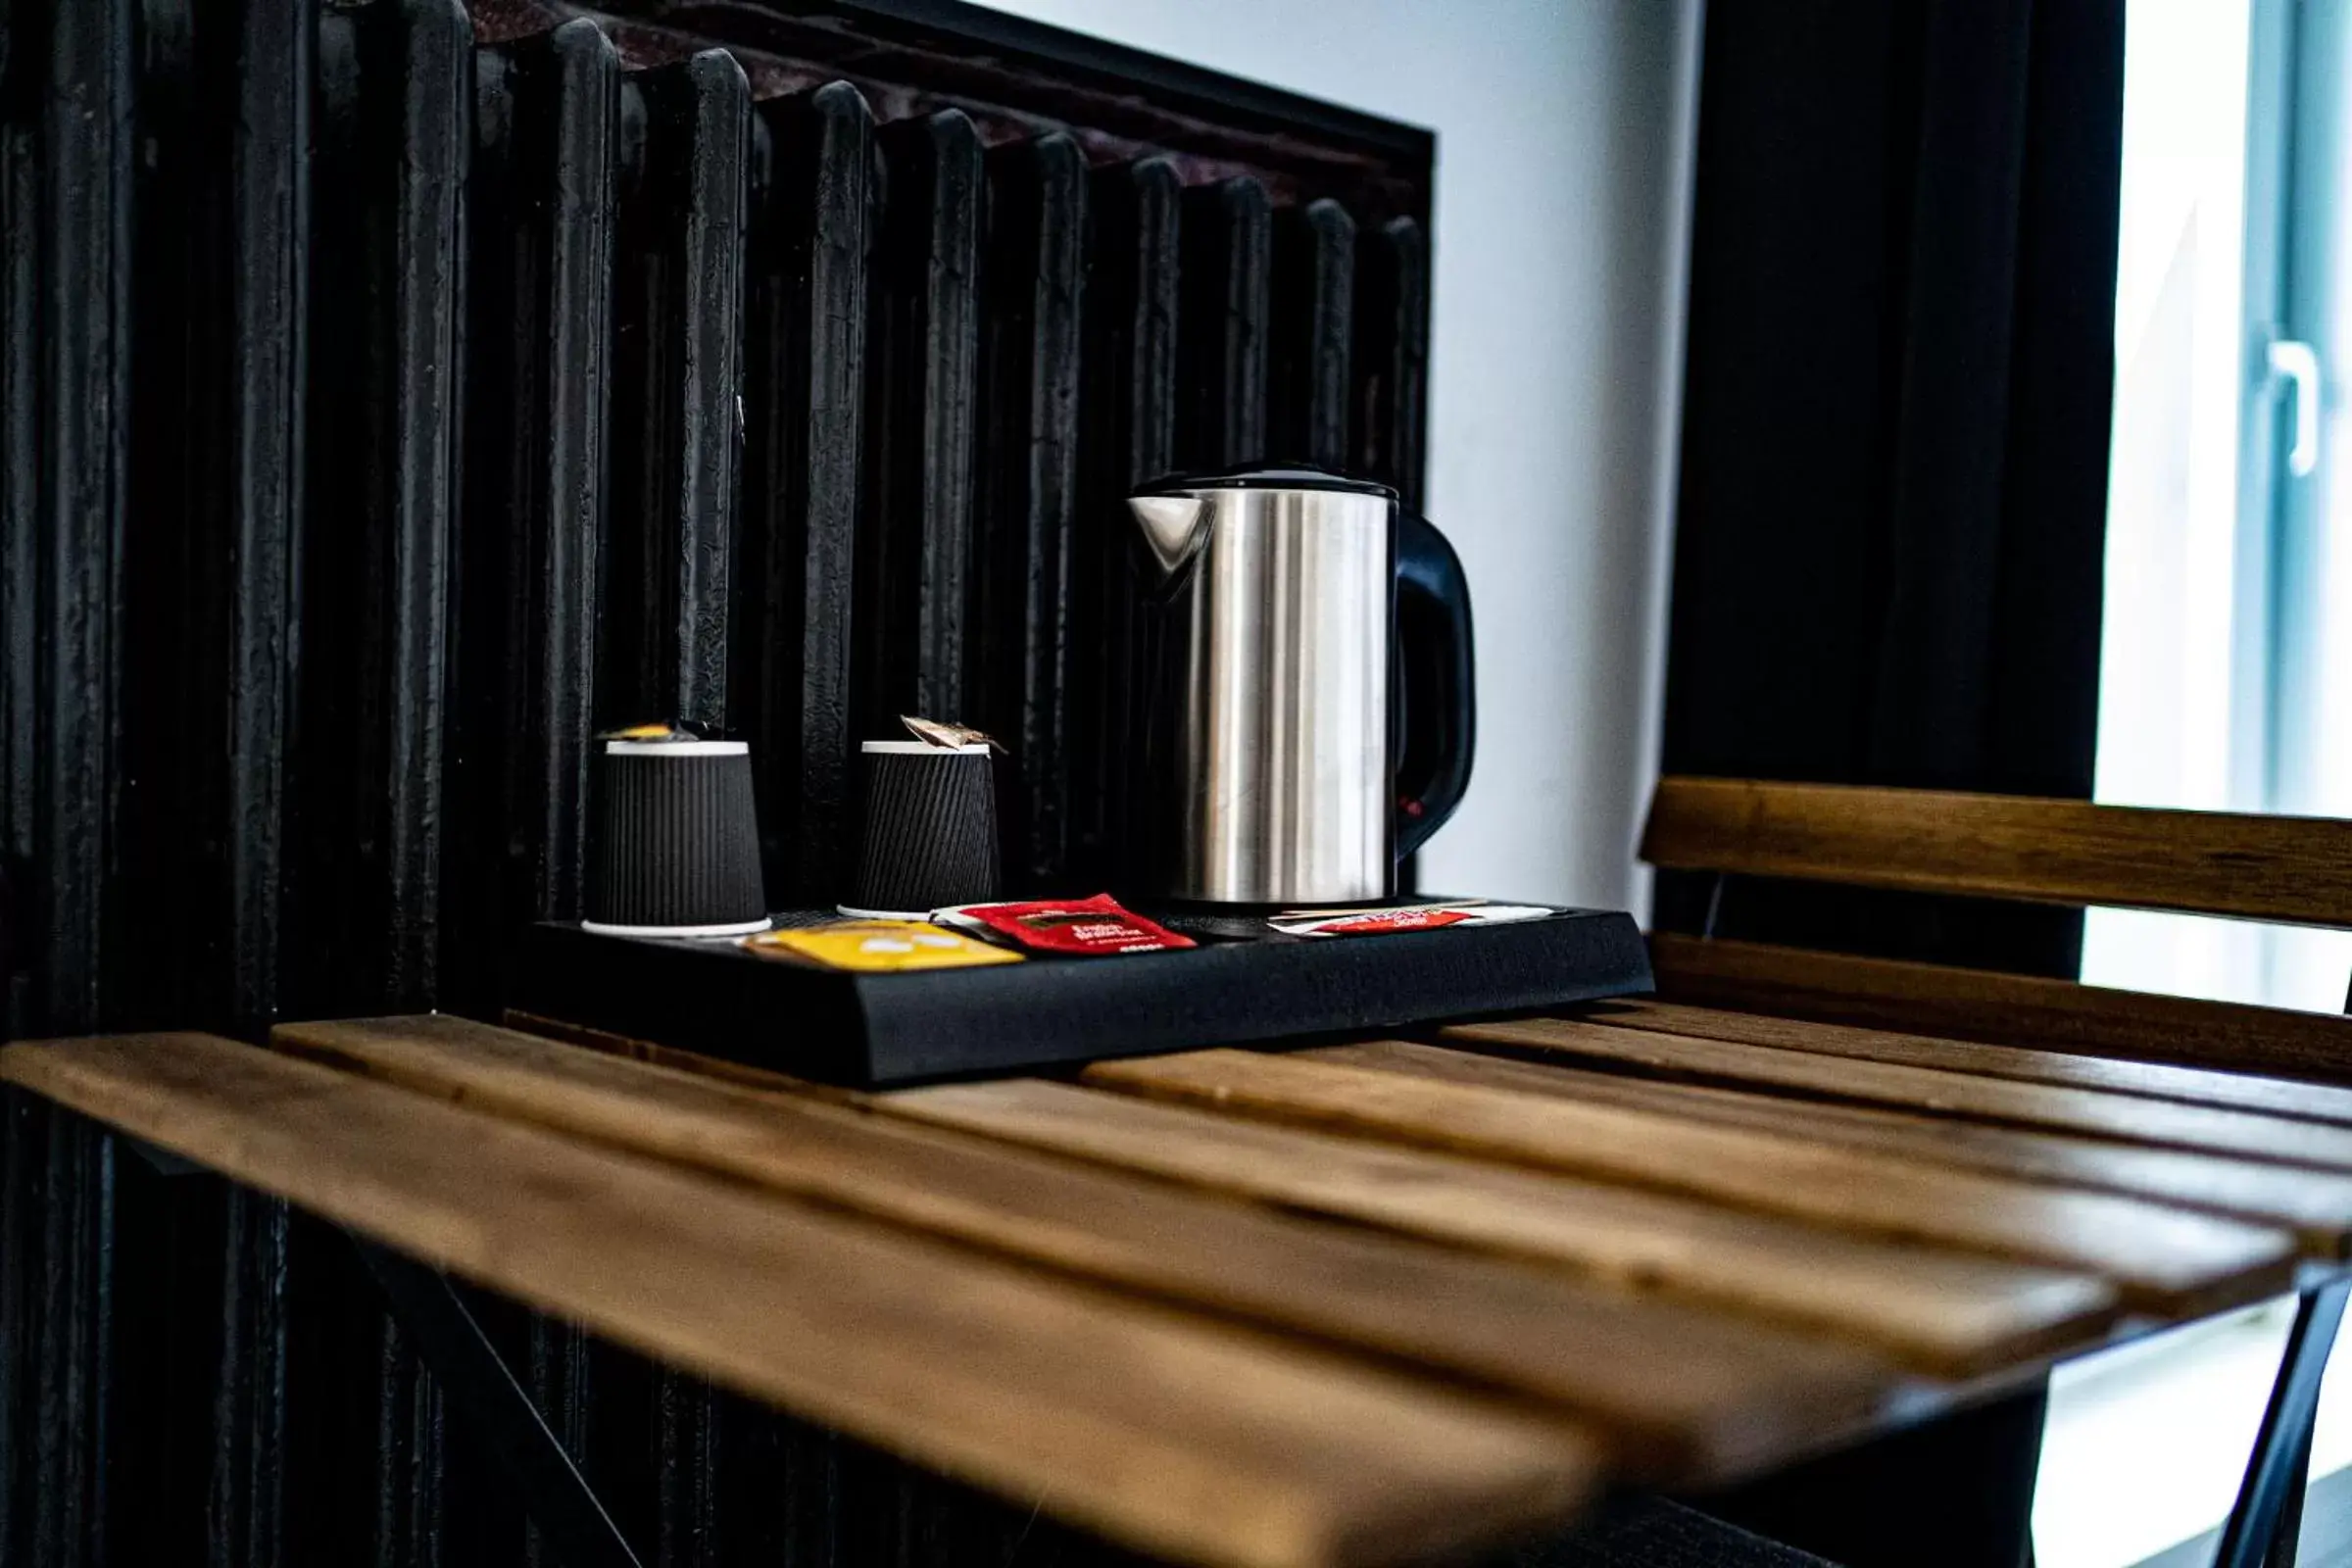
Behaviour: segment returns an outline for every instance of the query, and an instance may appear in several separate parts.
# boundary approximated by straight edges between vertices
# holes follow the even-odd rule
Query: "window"
[[[2342,378],[2352,357],[2352,118],[2344,91],[2352,61],[2352,0],[2129,0],[2104,632],[2095,796],[2119,804],[2352,816],[2352,429]],[[2281,1300],[2063,1367],[2054,1375],[2034,1526],[2040,1568],[2190,1568],[2213,1558],[2212,1531],[2232,1503],[2293,1309]],[[2352,935],[2119,910],[2089,912],[2082,977],[2093,983],[2328,1010],[2345,1007]],[[2352,1357],[2336,1357],[2324,1390],[2305,1522],[2306,1561],[2352,1530]]]
[[[2340,377],[2352,361],[2352,204],[2345,192],[2352,138],[2344,89],[2352,17],[2348,0],[2132,0],[2129,8],[2113,429],[2096,798],[2113,803],[2352,816],[2352,432]],[[2345,1006],[2352,935],[2096,909],[2086,927],[2083,979],[2097,983],[2331,1010]]]

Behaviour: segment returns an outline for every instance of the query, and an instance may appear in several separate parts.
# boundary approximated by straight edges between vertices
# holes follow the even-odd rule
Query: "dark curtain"
[[[1715,0],[1708,7],[1699,116],[1683,447],[1663,762],[1670,772],[2088,797],[2095,728],[2121,131],[2124,0]],[[1721,891],[1717,934],[2072,975],[2079,957],[2081,915],[1740,881]],[[1658,894],[1661,926],[1698,929],[1715,890],[1712,879],[1667,877]]]

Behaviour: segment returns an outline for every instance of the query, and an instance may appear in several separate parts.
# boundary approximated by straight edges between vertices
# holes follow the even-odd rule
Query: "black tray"
[[[1176,952],[898,973],[857,973],[812,967],[746,953],[732,943],[617,937],[554,922],[531,927],[521,943],[511,1004],[516,1010],[833,1084],[875,1087],[1212,1046],[1287,1041],[1529,1010],[1652,989],[1646,948],[1630,914],[1571,909],[1549,919],[1347,938],[1223,942]],[[807,924],[807,915],[785,915],[778,923]]]

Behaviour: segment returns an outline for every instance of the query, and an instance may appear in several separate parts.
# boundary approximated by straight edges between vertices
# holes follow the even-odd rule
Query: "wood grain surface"
[[[1853,956],[1770,945],[1653,932],[1649,943],[1659,995],[1666,1000],[1901,1031],[2352,1086],[2352,1018],[2142,993],[1926,963]]]
[[[1540,1168],[1588,1174],[1883,1235],[2098,1272],[2149,1309],[2186,1317],[2275,1292],[2291,1281],[2295,1245],[2283,1232],[2102,1194],[2033,1186],[1741,1128],[1694,1124],[1685,1118],[1467,1085],[1432,1083],[1367,1069],[1228,1050],[1096,1063],[1083,1076],[1092,1084],[1285,1121],[1328,1127]]]
[[[2061,904],[2171,909],[2352,927],[2352,822],[2336,819],[2154,809],[2037,798],[1670,776],[1659,782],[1640,852],[1652,865]]]
[[[1960,1377],[2094,1340],[2112,1319],[2118,1297],[2112,1288],[2085,1275],[1889,1243],[1659,1194],[1521,1170],[1379,1143],[1305,1132],[1036,1079],[908,1089],[877,1098],[878,1108],[1147,1175],[1467,1248],[1562,1266],[1616,1282],[1823,1329],[1881,1348],[1922,1369]]]
[[[1402,1042],[1375,1042],[1299,1053],[1312,1059],[1580,1100],[1804,1138],[1832,1145],[2033,1182],[2115,1193],[2281,1227],[2295,1233],[2307,1256],[2329,1260],[2352,1255],[2352,1176],[2202,1153],[1943,1119],[1930,1114],[1590,1070]]]
[[[444,1015],[279,1026],[273,1043],[468,1106],[724,1174],[1094,1279],[1395,1356],[1587,1414],[1620,1455],[1654,1473],[1725,1473],[1863,1425],[1889,1386],[1888,1370],[1878,1357],[1790,1333],[1478,1255],[1297,1217],[799,1096],[760,1091]]]
[[[1632,998],[1598,1004],[1577,1015],[1597,1023],[1862,1059],[1948,1069],[1996,1078],[2062,1085],[2274,1114],[2352,1126],[2352,1090],[2241,1072],[2209,1070],[1889,1031]]]
[[[1534,1051],[1571,1060],[1614,1065],[1658,1076],[1732,1086],[1765,1086],[1826,1100],[1882,1104],[1986,1122],[2048,1128],[2122,1142],[2192,1149],[2254,1159],[2352,1172],[2352,1128],[2230,1108],[2157,1101],[2101,1090],[1998,1079],[1943,1068],[1833,1056],[1793,1050],[1614,1027],[1589,1020],[1548,1018],[1458,1026],[1441,1032],[1446,1040]]]
[[[1308,1348],[1190,1317],[723,1182],[459,1108],[355,1075],[204,1036],[155,1035],[10,1047],[0,1054],[1,1077],[410,1253],[695,1372],[1145,1549],[1215,1563],[1276,1565],[1396,1561],[1564,1519],[1598,1476],[1598,1446],[1583,1429]]]

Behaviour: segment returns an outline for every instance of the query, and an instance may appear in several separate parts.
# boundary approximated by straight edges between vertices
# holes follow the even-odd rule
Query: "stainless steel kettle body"
[[[1129,499],[1148,578],[1142,616],[1146,882],[1161,898],[1226,905],[1360,904],[1392,896],[1397,863],[1448,815],[1466,784],[1473,737],[1469,603],[1458,561],[1440,535],[1384,488],[1293,467],[1163,481]]]

